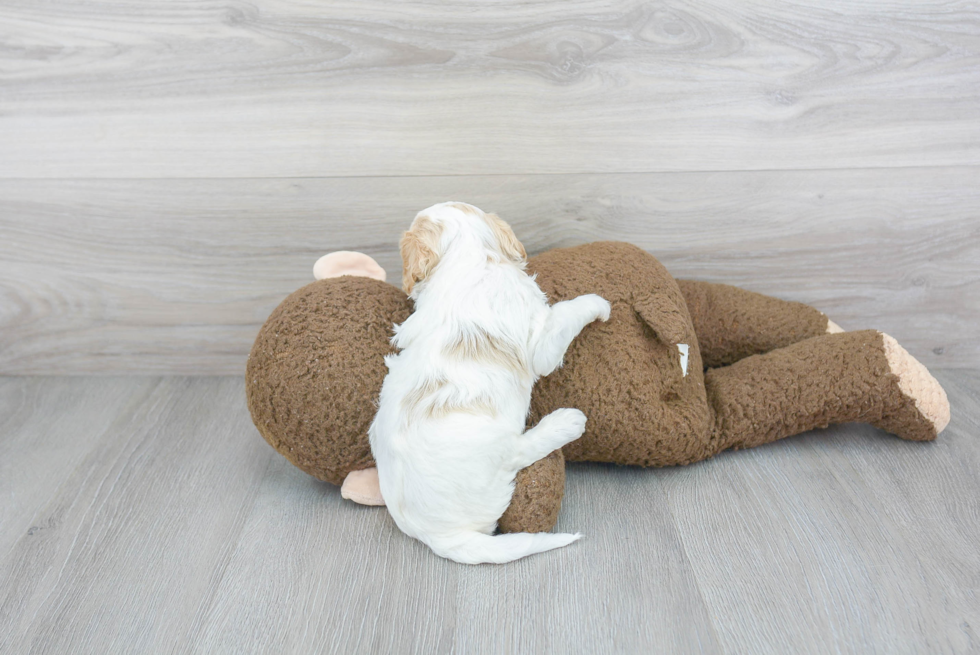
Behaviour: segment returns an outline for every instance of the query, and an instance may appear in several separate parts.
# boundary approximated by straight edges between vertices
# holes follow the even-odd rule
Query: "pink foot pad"
[[[908,353],[895,339],[886,334],[882,333],[886,357],[892,373],[899,377],[899,386],[903,394],[912,399],[920,413],[933,424],[936,434],[940,434],[950,421],[950,407],[947,395],[939,383],[928,371],[925,366]]]

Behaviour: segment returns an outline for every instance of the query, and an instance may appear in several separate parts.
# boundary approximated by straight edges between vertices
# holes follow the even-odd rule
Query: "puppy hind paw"
[[[519,450],[516,454],[517,470],[528,466],[581,437],[585,430],[586,420],[584,413],[576,409],[563,408],[554,411],[541,419],[538,424],[525,432],[519,442]]]
[[[542,419],[542,423],[547,422],[548,429],[561,433],[567,437],[571,437],[567,440],[569,441],[576,439],[581,436],[584,432],[587,421],[587,417],[582,411],[572,408],[562,408],[552,412]]]

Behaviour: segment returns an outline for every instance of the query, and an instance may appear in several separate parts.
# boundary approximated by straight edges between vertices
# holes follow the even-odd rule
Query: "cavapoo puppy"
[[[402,531],[428,545],[436,554],[463,563],[501,563],[567,545],[582,536],[578,534],[524,533],[493,535],[497,522],[511,501],[516,472],[583,435],[587,417],[578,409],[558,409],[525,432],[534,381],[558,368],[570,343],[589,322],[609,319],[610,304],[594,293],[549,306],[543,293],[525,270],[526,252],[506,222],[471,205],[452,202],[436,205],[419,213],[401,240],[404,289],[415,302],[415,312],[396,329],[392,342],[400,351],[386,359],[388,370],[380,395],[379,409],[368,433],[382,493],[391,516]]]

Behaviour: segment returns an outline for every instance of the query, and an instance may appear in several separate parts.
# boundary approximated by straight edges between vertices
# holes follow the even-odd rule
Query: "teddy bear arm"
[[[641,299],[634,301],[633,307],[636,312],[651,329],[660,341],[668,345],[682,344],[688,341],[691,325],[688,318],[671,298],[656,294],[652,294]]]

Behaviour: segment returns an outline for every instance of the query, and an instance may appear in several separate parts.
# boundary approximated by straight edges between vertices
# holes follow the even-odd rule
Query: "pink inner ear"
[[[347,275],[368,277],[382,281],[386,281],[386,272],[375,260],[366,254],[350,251],[337,251],[323,256],[317,260],[312,271],[316,280]]]
[[[377,469],[373,467],[367,469],[350,472],[346,477],[341,488],[341,497],[364,505],[379,506],[384,506],[385,502],[381,493]]]

